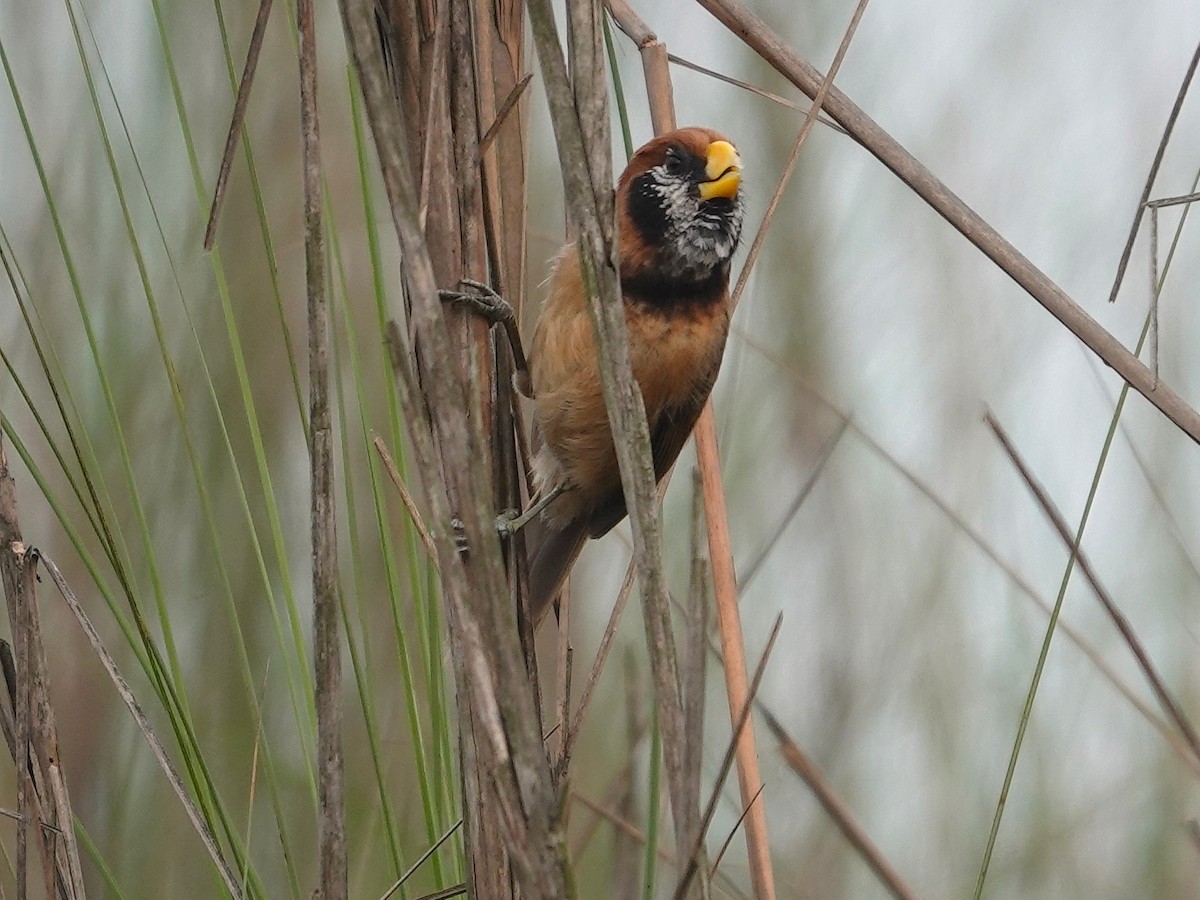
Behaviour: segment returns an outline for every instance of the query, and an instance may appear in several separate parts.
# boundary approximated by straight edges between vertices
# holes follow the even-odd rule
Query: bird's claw
[[[515,312],[512,306],[487,284],[471,279],[461,279],[460,284],[475,291],[469,292],[450,290],[439,290],[439,296],[442,301],[462,304],[493,325],[515,321]]]
[[[516,509],[509,509],[504,511],[495,518],[495,526],[501,540],[511,539],[520,526],[518,523],[521,519],[521,511]]]
[[[527,520],[519,509],[507,509],[498,515],[495,520],[495,527],[499,536],[502,541],[510,539],[526,524]],[[454,533],[456,549],[461,554],[467,554],[469,547],[464,522],[456,517],[451,520],[451,527]]]

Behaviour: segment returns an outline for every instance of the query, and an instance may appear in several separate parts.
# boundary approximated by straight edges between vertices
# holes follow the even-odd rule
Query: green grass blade
[[[974,894],[975,900],[981,900],[987,876],[1027,728],[1051,644],[1075,565],[1075,558],[1072,554],[1066,564],[1022,710],[980,868]],[[1128,382],[1123,382],[1103,443],[1074,539],[1074,547],[1080,547],[1130,389]],[[1185,206],[1173,238],[1156,287],[1156,293],[1161,293],[1182,235],[1191,207]],[[1150,329],[1151,315],[1148,311],[1135,347],[1135,355],[1140,356]],[[1200,171],[1190,187],[1193,194],[1200,186]]]

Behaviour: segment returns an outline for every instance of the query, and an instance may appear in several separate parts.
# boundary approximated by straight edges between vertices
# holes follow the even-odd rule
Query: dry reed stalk
[[[700,822],[691,851],[679,862],[685,866],[673,896],[674,900],[684,900],[689,894],[690,887],[700,868],[703,842],[713,817],[726,778],[733,764],[739,748],[741,735],[748,725],[754,701],[782,623],[782,614],[776,619],[751,682],[746,703],[735,718],[732,735],[714,785]]]
[[[1116,301],[1132,252],[1143,214],[1150,203],[1151,192],[1185,98],[1200,62],[1200,44],[1198,44],[1190,61],[1165,126],[1142,193],[1134,217],[1128,238],[1119,260],[1117,271],[1109,297],[1110,302]],[[1152,296],[1157,292],[1157,278],[1152,291]]]
[[[322,195],[322,178],[317,89],[316,39],[312,0],[299,0],[297,7],[304,199],[305,269],[308,304],[311,548],[312,552],[314,702],[317,716],[318,828],[320,900],[345,900],[348,890],[342,741],[341,660],[337,574],[337,543],[334,490],[333,431],[329,395],[329,325]]]
[[[682,805],[682,718],[677,660],[662,566],[662,542],[646,417],[642,398],[632,375],[624,310],[619,288],[614,203],[608,136],[607,100],[598,3],[582,2],[570,5],[574,79],[568,73],[549,0],[528,0],[530,20],[547,93],[569,209],[577,234],[577,246],[591,302],[589,308],[597,341],[603,392],[612,430],[634,538],[634,557],[638,571],[649,655],[662,728],[665,765],[673,811]]]
[[[157,736],[128,684],[120,673],[115,661],[105,646],[98,632],[55,563],[42,553],[39,558],[75,617],[114,686],[141,731],[171,787],[183,806],[189,820],[204,844],[226,888],[232,897],[240,898],[242,894],[238,881],[226,862],[216,840],[196,806],[163,745]]]
[[[706,685],[706,666],[708,651],[709,600],[711,579],[710,565],[707,557],[706,528],[700,472],[692,470],[692,505],[690,529],[690,572],[686,611],[686,629],[682,669],[683,684],[685,744],[684,753],[685,797],[687,804],[676,829],[677,855],[682,858],[700,829],[699,808],[704,742],[704,720]]]
[[[1048,616],[1052,614],[1052,604],[1039,594],[1029,581],[998,553],[994,546],[926,482],[889,452],[879,441],[859,425],[848,412],[840,407],[789,366],[787,362],[735,326],[736,335],[808,394],[837,417],[840,423],[839,430],[852,430],[864,444],[940,511],[957,530],[1006,576],[1019,592]],[[1068,623],[1060,619],[1057,629],[1082,652],[1116,691],[1164,738],[1179,758],[1195,775],[1200,776],[1200,763],[1170,725],[1141,700],[1104,659],[1101,653]],[[749,580],[759,566],[760,555],[746,570],[745,581]],[[799,494],[804,495],[810,485],[807,481]],[[744,591],[747,586],[744,582],[739,588]]]
[[[467,277],[487,278],[478,156],[479,127],[471,17],[465,0],[449,0],[448,9],[399,0],[387,4],[379,24],[371,0],[341,0],[342,14],[404,260],[403,272],[409,306],[408,333],[395,329],[397,386],[427,504],[440,567],[460,719],[459,745],[471,891],[482,898],[510,896],[514,875],[525,898],[574,897],[557,799],[553,790],[541,732],[494,523],[495,484],[487,446],[490,427],[490,337],[484,324],[453,310],[443,311],[437,290]],[[389,83],[379,51],[379,26],[391,58],[394,80]],[[458,518],[469,552],[460,555],[450,524]],[[419,185],[413,172],[426,176]]]
[[[731,719],[748,706],[750,694],[745,649],[738,606],[736,578],[714,418],[710,400],[695,430],[696,449],[702,480],[718,626],[723,653],[726,693]],[[751,877],[756,898],[775,898],[775,891],[764,802],[760,800],[762,781],[754,732],[751,725],[736,733],[738,782],[743,805],[748,811],[745,817],[745,830]]]
[[[985,420],[1054,529],[1061,539],[1124,641],[1133,654],[1152,691],[1167,717],[1176,727],[1196,761],[1200,763],[1200,735],[1166,686],[1165,681],[1151,660],[1144,646],[1111,596],[1100,582],[1088,558],[1077,544],[1062,515],[1021,457],[1005,431],[992,414],[988,413]],[[1057,623],[1057,616],[1052,615],[1051,628]]]
[[[204,250],[213,250],[220,213],[223,206],[235,152],[242,130],[267,24],[273,0],[260,0],[259,9],[247,52],[242,76],[239,82],[237,94],[214,191],[213,199],[203,241]]]
[[[55,714],[49,698],[49,676],[41,632],[36,586],[37,553],[24,544],[20,530],[15,483],[9,471],[3,443],[0,438],[0,578],[6,598],[10,627],[16,645],[15,659],[6,655],[5,678],[10,706],[4,709],[4,725],[17,772],[17,846],[16,873],[18,898],[25,897],[27,889],[27,849],[30,829],[38,851],[45,896],[83,900],[85,893],[66,777],[60,765]]]
[[[915,900],[916,896],[882,854],[821,770],[789,735],[775,716],[760,706],[766,724],[778,741],[781,754],[788,765],[806,784],[845,837],[892,895],[899,900]]]
[[[709,542],[709,549],[725,669],[725,683],[731,721],[745,708],[749,714],[747,672],[724,494],[717,448],[715,422],[710,398],[699,419],[694,432],[702,484]],[[754,801],[761,793],[762,782],[752,725],[736,731],[738,780],[743,803],[748,809],[745,831],[752,886],[756,897],[765,900],[776,897],[764,804]],[[676,127],[667,50],[627,4],[619,1],[608,5],[619,27],[641,47],[651,52],[643,54],[648,99],[657,134]],[[685,847],[690,836],[677,827],[677,837]]]
[[[854,138],[980,250],[1138,392],[1196,442],[1200,443],[1200,414],[1161,380],[1156,382],[1150,369],[1088,314],[1072,298],[1024,256],[849,99],[836,88],[830,90],[822,108]],[[737,0],[696,0],[700,4],[806,95],[815,97],[823,80],[819,72],[805,61],[764,22]]]

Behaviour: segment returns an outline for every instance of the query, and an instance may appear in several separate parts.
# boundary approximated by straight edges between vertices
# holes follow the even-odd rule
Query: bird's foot
[[[561,483],[545,494],[524,511],[513,509],[506,510],[499,515],[496,520],[496,526],[501,539],[511,538],[514,534],[543,512],[551,503],[569,488]]]
[[[493,326],[502,325],[511,348],[516,388],[521,394],[533,398],[532,384],[528,364],[520,336],[515,310],[502,296],[487,284],[471,279],[462,279],[459,283],[470,291],[439,290],[439,297],[444,302],[461,304]]]
[[[438,290],[441,301],[461,304],[493,325],[504,324],[515,321],[515,312],[512,306],[487,284],[470,279],[462,279],[459,284],[473,291]]]
[[[497,516],[495,520],[495,527],[499,536],[502,541],[510,539],[533,518],[539,513],[541,509],[532,509],[523,513],[516,509],[507,509]],[[451,526],[454,534],[456,549],[460,554],[466,554],[469,549],[469,545],[464,524],[462,520],[456,517],[451,520]]]
[[[501,540],[511,539],[537,512],[524,514],[518,509],[507,509],[495,518],[495,525]]]

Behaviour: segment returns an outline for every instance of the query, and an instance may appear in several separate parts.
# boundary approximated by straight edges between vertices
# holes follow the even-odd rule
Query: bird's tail
[[[529,606],[535,629],[549,611],[575,561],[578,557],[588,536],[587,520],[581,517],[560,528],[547,522],[540,516],[525,527],[525,538],[528,561]]]

